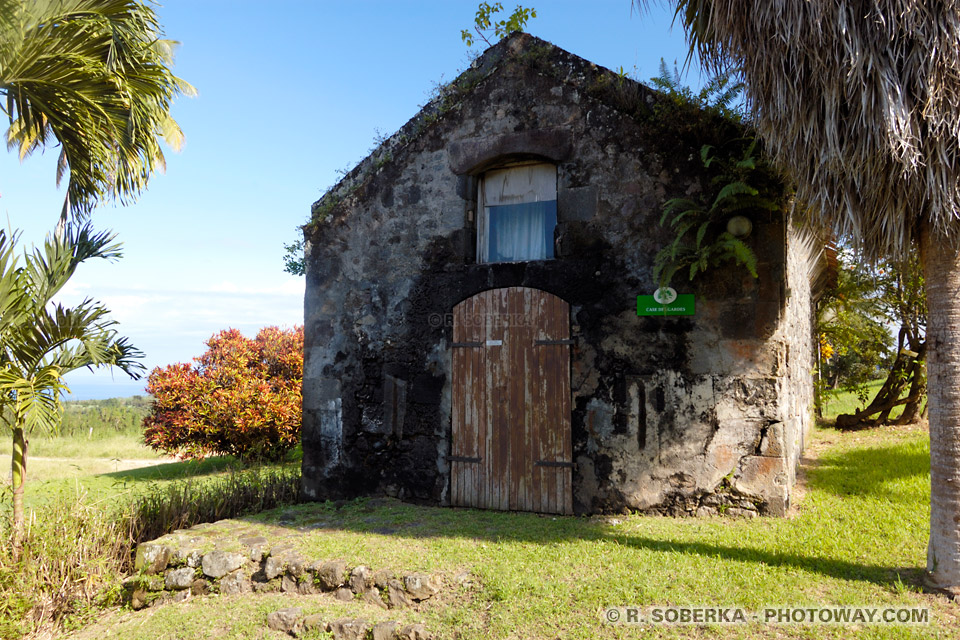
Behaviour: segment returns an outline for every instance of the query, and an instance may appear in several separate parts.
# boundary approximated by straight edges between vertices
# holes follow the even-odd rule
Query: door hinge
[[[482,458],[480,457],[454,456],[447,456],[447,460],[450,462],[475,463],[481,462]]]

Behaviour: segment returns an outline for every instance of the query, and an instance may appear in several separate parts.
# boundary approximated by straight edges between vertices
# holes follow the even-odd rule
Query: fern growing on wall
[[[666,202],[660,224],[668,226],[675,232],[672,241],[659,251],[655,259],[654,277],[661,286],[667,286],[677,272],[684,271],[689,280],[723,263],[732,263],[744,267],[753,277],[757,277],[757,256],[745,241],[726,230],[727,222],[736,215],[754,216],[759,211],[777,211],[781,206],[782,191],[772,195],[753,184],[765,169],[760,165],[756,156],[756,141],[752,140],[739,157],[721,154],[711,145],[704,145],[701,150],[701,160],[705,168],[719,170],[711,181],[711,188],[697,198],[673,198]]]
[[[692,109],[716,115],[727,120],[738,123],[746,120],[741,97],[745,85],[737,79],[737,69],[731,69],[708,78],[701,89],[695,92],[689,87],[683,85],[679,71],[675,65],[672,70],[661,57],[658,75],[649,80],[650,85],[662,92],[670,101],[670,105],[658,105],[659,111],[665,111],[671,108]]]
[[[695,110],[705,119],[716,118],[719,126],[703,126],[699,130],[710,143],[701,146],[700,161],[710,178],[708,187],[699,196],[671,198],[665,204],[659,224],[673,230],[673,239],[657,253],[654,264],[654,279],[662,287],[668,285],[678,272],[691,280],[715,267],[729,263],[744,267],[753,277],[757,277],[757,256],[744,239],[727,231],[727,222],[739,214],[753,220],[758,213],[781,210],[786,194],[783,181],[774,169],[762,159],[756,138],[744,134],[744,113],[739,99],[743,84],[735,81],[735,70],[710,78],[698,93],[682,85],[676,68],[672,72],[661,60],[660,75],[650,80],[668,99],[660,108],[662,118],[672,109]]]

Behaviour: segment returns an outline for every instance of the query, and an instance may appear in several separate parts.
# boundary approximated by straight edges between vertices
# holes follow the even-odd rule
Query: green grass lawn
[[[960,636],[957,606],[944,597],[921,592],[929,513],[928,436],[920,427],[899,427],[847,433],[822,428],[814,435],[809,451],[817,457],[808,467],[804,494],[791,517],[746,520],[725,518],[683,519],[644,516],[564,517],[417,506],[384,499],[363,499],[344,504],[304,504],[216,524],[226,537],[219,539],[206,527],[207,544],[230,548],[238,536],[258,533],[298,548],[309,559],[343,558],[351,565],[435,573],[449,580],[465,570],[474,578],[473,586],[449,587],[453,595],[441,605],[429,604],[420,611],[402,610],[382,612],[357,602],[346,606],[327,596],[254,595],[193,598],[185,603],[137,612],[114,611],[75,637],[94,638],[282,638],[264,627],[265,613],[286,606],[302,606],[305,613],[422,622],[441,638],[797,638],[844,637],[895,638]],[[925,626],[778,626],[759,624],[728,626],[627,626],[607,624],[602,618],[607,606],[698,605],[746,607],[831,605],[929,607],[933,623]]]
[[[28,456],[57,458],[122,459],[135,459],[154,460],[160,458],[164,455],[144,445],[136,435],[120,433],[95,437],[75,436],[58,436],[34,435],[29,438]],[[12,442],[7,431],[7,437],[0,441],[0,455],[10,456],[12,448]]]
[[[824,396],[823,411],[824,420],[832,424],[838,414],[853,414],[857,411],[862,409],[871,402],[884,383],[885,379],[878,379],[865,384],[866,400],[862,402],[856,393],[845,391],[827,391]],[[891,420],[899,417],[903,410],[902,405],[893,409],[891,413]],[[901,397],[907,395],[905,391]]]
[[[237,535],[258,533],[294,546],[310,559],[343,558],[351,565],[435,573],[449,582],[460,572],[470,572],[471,585],[448,587],[450,595],[441,603],[428,604],[421,610],[380,611],[358,603],[341,604],[328,596],[253,595],[193,598],[185,603],[137,612],[111,608],[74,638],[283,638],[263,626],[267,612],[286,606],[302,606],[305,613],[422,622],[441,638],[843,638],[960,637],[957,605],[921,590],[929,512],[928,435],[915,425],[845,433],[821,427],[811,440],[803,497],[789,518],[743,520],[726,518],[682,519],[642,516],[564,517],[417,506],[384,499],[362,499],[343,504],[302,504],[211,525],[230,534],[219,538],[206,529],[207,544],[228,549],[237,544]],[[105,505],[122,494],[146,491],[184,478],[218,478],[235,460],[222,458],[121,469],[121,461],[135,456],[106,455],[135,446],[132,436],[110,451],[76,437],[59,439],[41,454],[32,440],[33,455],[71,460],[29,460],[27,504],[41,513],[45,502],[79,490]],[[755,611],[770,606],[848,605],[929,607],[933,622],[925,626],[860,627],[744,625],[732,626],[628,626],[605,623],[603,613],[609,606],[698,605],[742,607]],[[833,415],[845,409],[841,399],[828,410]]]
[[[218,457],[197,461],[181,461],[127,469],[122,460],[105,458],[67,458],[49,459],[28,457],[27,482],[25,489],[25,503],[28,508],[42,506],[47,500],[58,499],[64,495],[83,491],[90,500],[107,500],[174,481],[207,476],[226,472],[232,466],[238,466],[237,460],[229,457]],[[9,486],[10,455],[0,455],[0,466],[5,472],[4,482]]]
[[[82,492],[92,501],[107,500],[126,494],[149,490],[175,481],[217,476],[242,467],[238,460],[230,456],[211,457],[206,459],[165,462],[161,455],[139,443],[139,437],[128,434],[118,434],[103,438],[90,440],[82,436],[31,437],[27,461],[27,482],[25,486],[25,503],[28,508],[42,507],[47,501]],[[5,442],[5,448],[0,448],[0,486],[9,487],[10,475],[10,442]],[[297,465],[301,455],[298,448],[287,457],[286,464]]]

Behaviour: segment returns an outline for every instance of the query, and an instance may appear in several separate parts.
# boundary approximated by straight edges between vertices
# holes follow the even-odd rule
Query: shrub
[[[213,336],[207,343],[209,350],[195,360],[196,366],[180,363],[154,369],[149,378],[147,390],[153,397],[152,409],[144,421],[144,441],[153,448],[187,458],[194,458],[212,454],[231,455],[246,459],[279,459],[298,442],[301,423],[303,351],[303,330],[301,326],[288,331],[269,326],[261,330],[254,339],[245,338],[238,330],[228,329]]]

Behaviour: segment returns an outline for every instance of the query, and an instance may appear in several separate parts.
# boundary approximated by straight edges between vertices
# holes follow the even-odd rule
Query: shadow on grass
[[[892,586],[899,578],[917,585],[922,583],[923,570],[917,567],[898,567],[852,562],[836,559],[769,551],[746,547],[738,547],[700,542],[677,542],[632,535],[613,535],[604,537],[615,540],[620,544],[638,549],[667,553],[694,554],[707,557],[741,562],[773,568],[790,568],[843,580],[863,581],[883,586]]]
[[[200,478],[232,470],[239,471],[259,468],[258,463],[247,463],[233,456],[218,456],[197,460],[186,460],[178,462],[147,466],[135,469],[102,474],[103,477],[124,483],[131,483],[182,480],[192,478]],[[302,449],[299,446],[288,452],[281,464],[290,464],[299,463],[302,459]],[[271,462],[266,466],[274,466]]]
[[[619,532],[605,520],[576,517],[566,517],[412,505],[385,498],[361,498],[350,502],[304,504],[286,507],[243,519],[247,521],[268,522],[305,533],[343,532],[394,537],[399,539],[466,538],[489,543],[507,542],[547,546],[572,542],[614,543],[622,548],[664,555],[664,563],[677,554],[694,555],[717,560],[739,562],[774,570],[797,570],[840,580],[861,581],[892,588],[898,580],[920,585],[924,571],[919,567],[904,567],[818,556],[815,551],[808,554],[702,540],[681,540],[627,532]],[[789,521],[775,521],[780,526],[769,531],[770,540],[786,539],[785,547],[790,547]],[[749,521],[725,521],[709,520],[705,525],[717,527],[717,534],[726,526],[751,526]],[[677,519],[678,528],[695,522]],[[654,518],[659,522],[672,519]]]
[[[661,527],[662,519],[650,519],[653,525],[645,532],[620,531],[603,520],[488,511],[416,506],[385,498],[362,498],[348,502],[298,505],[253,517],[306,532],[313,530],[341,531],[412,539],[435,538],[464,538],[492,542],[508,541],[543,545],[560,544],[574,540],[615,543],[626,549],[663,554],[686,554],[731,561],[783,571],[797,570],[840,580],[860,581],[893,588],[899,579],[920,585],[924,569],[870,561],[857,552],[823,553],[802,540],[815,540],[833,528],[819,525],[844,516],[842,504],[821,513],[811,512],[796,520],[740,521],[699,521],[707,530],[687,533],[684,524],[698,524],[693,521],[677,521],[675,526]],[[892,508],[914,511],[923,498],[929,466],[928,446],[921,439],[828,452],[807,469],[811,489],[850,500],[880,498],[886,511]],[[739,544],[735,531],[727,527],[762,528],[769,543]]]
[[[292,505],[241,518],[250,522],[264,522],[305,533],[342,532],[387,536],[398,539],[459,538],[497,543],[514,542],[547,546],[575,541],[613,543],[625,549],[663,554],[665,562],[670,562],[670,555],[682,554],[730,561],[789,573],[792,569],[840,580],[860,581],[892,588],[901,579],[919,585],[924,571],[919,567],[893,566],[861,559],[857,552],[834,554],[841,557],[827,557],[809,543],[826,534],[816,523],[844,516],[843,512],[810,513],[798,520],[740,521],[731,520],[677,521],[675,526],[654,525],[644,532],[622,531],[600,519],[419,506],[385,498],[360,498],[348,501]],[[918,478],[928,473],[928,454],[923,442],[904,442],[830,453],[821,456],[816,466],[808,469],[811,488],[839,496],[882,497],[888,507],[916,508]],[[131,479],[169,479],[217,473],[236,460],[226,458],[168,465],[109,475]],[[736,533],[754,528],[766,531],[764,538],[770,543],[739,544]],[[651,522],[661,523],[665,520],[651,517]],[[699,527],[686,531],[685,524]],[[655,531],[665,529],[660,536]]]
[[[102,474],[103,477],[112,479],[121,482],[147,482],[165,480],[176,480],[200,477],[222,472],[232,468],[240,468],[241,464],[237,459],[231,456],[223,456],[221,457],[212,457],[201,460],[187,460],[178,462],[147,466],[135,469]]]

